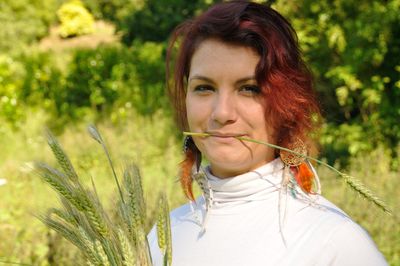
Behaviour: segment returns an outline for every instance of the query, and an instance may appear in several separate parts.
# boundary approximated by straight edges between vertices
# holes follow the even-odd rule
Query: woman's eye
[[[194,91],[200,93],[206,93],[213,92],[214,90],[214,88],[212,86],[208,85],[197,85],[199,86],[195,86]]]
[[[260,87],[259,87],[255,85],[245,85],[240,88],[240,91],[246,94],[253,95],[257,95],[261,93],[261,91]]]

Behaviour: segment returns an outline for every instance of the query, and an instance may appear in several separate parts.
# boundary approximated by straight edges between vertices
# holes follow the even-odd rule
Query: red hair
[[[169,84],[168,89],[169,95],[174,108],[176,121],[181,130],[188,130],[185,100],[187,82],[192,57],[198,46],[203,40],[213,38],[229,44],[250,47],[260,55],[260,60],[256,67],[256,80],[261,89],[266,108],[265,119],[274,129],[276,133],[277,144],[284,147],[289,147],[291,143],[299,139],[310,145],[309,134],[316,126],[315,119],[320,117],[319,107],[315,95],[312,76],[302,59],[296,34],[289,22],[276,11],[265,5],[244,1],[233,1],[216,4],[196,18],[185,22],[176,28],[173,33],[167,53],[167,82],[170,82],[170,64],[175,45],[178,41],[180,45],[174,66],[173,84]],[[181,180],[191,177],[181,174]],[[192,163],[188,164],[186,159],[185,167],[189,167]],[[182,173],[188,173],[187,169],[182,169]],[[188,187],[184,187],[184,191],[188,191]],[[188,182],[181,182],[187,186]]]

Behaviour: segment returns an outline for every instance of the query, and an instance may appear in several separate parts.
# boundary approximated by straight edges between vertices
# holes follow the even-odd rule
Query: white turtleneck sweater
[[[195,203],[183,205],[171,212],[172,248],[173,266],[218,266],[299,265],[366,266],[388,265],[365,230],[355,223],[340,209],[321,196],[307,196],[298,189],[286,192],[281,187],[283,164],[279,158],[253,171],[235,177],[220,179],[211,174],[209,168],[205,169],[206,177],[200,182],[205,196],[198,198]],[[163,265],[163,259],[157,243],[157,229],[153,228],[148,236],[154,266]]]

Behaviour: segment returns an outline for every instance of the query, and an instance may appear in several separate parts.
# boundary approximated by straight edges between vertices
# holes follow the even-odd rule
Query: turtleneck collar
[[[271,197],[272,192],[276,192],[280,189],[284,165],[281,160],[278,158],[254,170],[237,176],[226,178],[219,178],[211,174],[210,168],[209,166],[205,168],[205,176],[197,180],[203,192],[205,199],[206,199],[207,209],[214,209],[223,208],[227,206],[234,206],[249,202],[265,200]]]

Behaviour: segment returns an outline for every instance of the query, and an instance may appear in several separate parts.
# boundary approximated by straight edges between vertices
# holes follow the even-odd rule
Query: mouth
[[[241,137],[245,136],[245,134],[239,133],[220,132],[212,131],[207,131],[204,133],[207,133],[210,137],[225,138],[234,138]]]

